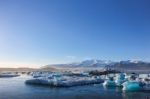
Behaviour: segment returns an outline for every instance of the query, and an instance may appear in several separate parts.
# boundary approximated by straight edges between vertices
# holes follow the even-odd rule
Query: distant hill
[[[19,71],[17,72],[24,71],[35,71],[39,69],[29,68],[0,68],[0,72],[3,71]]]

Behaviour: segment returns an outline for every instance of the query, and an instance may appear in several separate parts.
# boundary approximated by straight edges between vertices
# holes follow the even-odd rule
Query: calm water
[[[9,78],[0,78],[0,99],[150,99],[150,92],[133,92],[125,93],[120,91],[122,90],[115,88],[103,88],[103,86],[101,85],[94,85],[82,86],[67,88],[52,88],[44,86],[38,86],[28,85],[24,84],[24,81],[29,78],[26,76],[19,76],[21,77]]]

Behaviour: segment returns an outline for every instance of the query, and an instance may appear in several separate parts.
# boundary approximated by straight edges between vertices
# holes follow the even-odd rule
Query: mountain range
[[[142,66],[140,67],[145,66],[149,66],[150,68],[150,63],[148,62],[134,60],[120,61],[116,62],[108,60],[96,60],[92,59],[94,60],[86,60],[79,62],[64,64],[52,64],[44,66],[41,68],[52,67],[103,67],[107,66],[114,67],[119,66],[117,67],[122,66],[120,67],[125,66]]]
[[[41,67],[41,69],[48,70],[57,70],[61,68],[61,69],[68,70],[71,68],[73,69],[74,68],[79,69],[79,70],[81,69],[94,70],[105,69],[103,70],[108,69],[110,69],[124,72],[128,72],[132,73],[130,72],[134,73],[132,72],[141,73],[150,73],[150,62],[147,62],[134,60],[120,61],[116,62],[108,60],[109,61],[105,60],[84,60],[84,61],[72,63],[64,64],[52,64]]]

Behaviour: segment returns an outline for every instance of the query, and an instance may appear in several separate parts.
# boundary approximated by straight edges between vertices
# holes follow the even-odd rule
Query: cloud
[[[65,57],[69,58],[67,59],[76,59],[76,56],[69,55]]]

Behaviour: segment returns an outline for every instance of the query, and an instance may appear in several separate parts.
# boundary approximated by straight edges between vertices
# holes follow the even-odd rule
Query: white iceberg
[[[75,77],[64,76],[60,77],[54,77],[50,79],[48,78],[43,77],[26,80],[26,82],[24,83],[29,84],[48,85],[54,87],[66,87],[77,86],[81,85],[94,84],[99,84],[103,82],[103,80],[99,78],[91,77]]]

